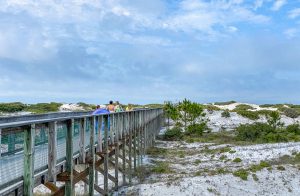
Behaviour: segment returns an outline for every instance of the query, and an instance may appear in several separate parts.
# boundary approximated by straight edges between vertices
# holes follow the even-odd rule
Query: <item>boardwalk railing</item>
[[[135,111],[96,115],[91,115],[91,112],[58,113],[41,115],[34,115],[19,117],[0,118],[0,195],[33,195],[33,188],[43,183],[50,190],[52,195],[74,195],[75,189],[75,185],[81,181],[85,183],[84,187],[90,195],[98,194],[107,195],[113,190],[117,190],[120,185],[131,184],[134,172],[142,163],[147,148],[151,146],[162,125],[163,113],[163,109],[148,109]],[[79,170],[77,166],[81,166]]]

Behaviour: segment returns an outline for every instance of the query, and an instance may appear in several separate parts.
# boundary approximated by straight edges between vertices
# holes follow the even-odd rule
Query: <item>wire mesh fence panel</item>
[[[24,137],[24,133],[22,132],[17,132],[19,133],[14,133],[2,135],[1,140],[1,156],[13,155],[14,154],[23,150]]]
[[[60,160],[65,159],[66,153],[66,132],[67,128],[65,124],[63,125],[59,125],[57,128],[57,159]]]
[[[43,127],[39,129],[36,129],[35,138],[35,146],[34,165],[34,170],[36,171],[42,169],[40,168],[45,168],[48,164],[48,128],[44,127]]]
[[[85,146],[86,148],[89,147],[90,143],[90,119],[87,119],[86,123],[85,127],[86,126],[85,141]]]
[[[9,133],[1,136],[1,148],[2,152],[0,160],[0,186],[11,181],[15,179],[20,178],[23,176],[23,171],[24,157],[23,150],[24,134],[23,132],[20,132],[16,133]]]
[[[75,154],[79,153],[79,148],[80,150],[79,143],[80,139],[79,132],[80,123],[79,121],[75,121],[74,127],[73,140],[73,154]]]

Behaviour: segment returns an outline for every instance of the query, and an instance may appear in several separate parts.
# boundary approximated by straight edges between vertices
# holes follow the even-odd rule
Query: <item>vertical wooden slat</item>
[[[105,194],[108,194],[108,157],[109,159],[108,154],[108,137],[109,121],[109,116],[107,115],[108,116],[104,116],[104,190]]]
[[[8,152],[12,152],[15,151],[15,133],[11,133],[13,134],[9,134],[8,137]]]
[[[48,181],[54,183],[55,185],[56,181],[56,167],[57,151],[56,146],[57,148],[57,122],[50,122],[49,125],[48,144]]]
[[[125,126],[126,120],[125,122],[125,117],[126,113],[123,113],[122,116],[122,122],[121,126],[122,136],[122,145],[123,143],[122,152],[122,167],[123,173],[122,177],[123,181],[123,185],[127,184],[126,183],[126,172],[125,174],[126,168],[126,152],[125,154],[126,146],[126,141]]]
[[[104,116],[99,116],[98,119],[98,132],[99,130],[97,140],[98,141],[97,150],[98,152],[102,152],[102,134],[104,134],[100,131],[102,131],[103,117]]]
[[[132,182],[132,120],[131,116],[132,118],[132,114],[130,111],[129,116],[129,154],[128,152],[129,156],[129,184],[133,183]]]
[[[133,132],[133,149],[134,165],[134,171],[136,171],[136,165],[137,161],[136,156],[137,155],[136,148],[137,148],[136,141],[137,143],[136,136],[136,112],[134,111],[132,115],[133,117],[132,122],[133,128],[132,126]]]
[[[139,110],[138,115],[138,126],[137,133],[137,137],[138,145],[137,143],[138,153],[138,163],[137,161],[138,166],[141,166],[141,159],[140,161],[141,156],[140,152],[141,148],[140,143],[141,142],[140,137],[141,125],[141,121],[140,116],[141,118],[141,113]]]
[[[120,117],[119,119],[119,114],[116,114],[115,117],[115,128],[114,126],[115,130],[115,180],[116,178],[115,185],[115,189],[117,192],[118,188],[118,176],[119,166],[118,162],[120,161],[118,161],[119,155],[119,127],[120,123],[119,121]]]
[[[79,132],[79,163],[81,164],[85,164],[86,155],[85,148],[85,136],[87,127],[86,126],[86,118],[82,118],[84,119],[80,119]]]
[[[31,196],[33,195],[34,181],[34,148],[35,128],[35,124],[31,124],[33,125],[29,126],[25,129],[24,136],[24,190],[23,194],[27,196]]]
[[[67,121],[67,125],[66,142],[66,171],[69,175],[69,180],[65,182],[65,195],[69,196],[73,196],[74,194],[73,175],[73,141],[74,123],[74,119],[72,119]]]
[[[90,139],[89,160],[89,195],[92,196],[94,195],[94,181],[95,163],[95,155],[94,144],[94,140],[96,124],[96,118],[94,115],[90,121],[91,125],[90,128]]]

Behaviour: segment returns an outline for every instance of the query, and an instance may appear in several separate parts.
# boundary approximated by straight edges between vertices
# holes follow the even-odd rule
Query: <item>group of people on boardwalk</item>
[[[111,100],[107,106],[105,105],[97,105],[96,109],[93,113],[94,115],[101,114],[106,114],[115,112],[130,111],[133,109],[131,104],[128,104],[128,105],[124,111],[123,107],[120,105],[119,101],[116,101],[115,103],[112,101]]]

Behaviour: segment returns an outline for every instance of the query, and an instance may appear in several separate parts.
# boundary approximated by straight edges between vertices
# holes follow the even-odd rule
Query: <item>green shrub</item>
[[[243,161],[239,158],[236,158],[232,161],[236,163],[242,162]]]
[[[229,105],[237,102],[235,101],[229,101],[225,102],[216,102],[213,104],[218,105]]]
[[[239,140],[246,141],[252,141],[252,142],[256,141],[261,138],[264,133],[268,133],[273,131],[273,128],[269,125],[265,123],[255,123],[250,125],[248,124],[244,125],[240,125],[240,126],[236,128],[237,134],[236,138]]]
[[[286,127],[286,131],[289,133],[293,133],[297,135],[300,135],[300,125],[298,124],[292,124]]]
[[[267,121],[269,125],[273,127],[275,129],[279,126],[281,126],[281,128],[284,124],[280,122],[281,118],[280,114],[278,114],[280,113],[276,111],[272,111],[267,117]]]
[[[169,163],[165,162],[157,162],[157,164],[152,168],[152,172],[161,174],[164,173],[171,173],[171,170],[169,166]]]
[[[278,166],[277,169],[281,171],[284,171],[285,169],[286,168],[282,166]]]
[[[162,155],[166,155],[167,153],[167,149],[163,148],[151,147],[152,148],[148,148],[146,152],[147,155],[156,156]]]
[[[261,108],[265,108],[274,107],[276,105],[272,104],[264,104],[260,105]]]
[[[217,111],[222,110],[218,107],[213,105],[204,105],[203,107],[209,111],[209,112],[213,111]]]
[[[185,132],[186,135],[190,135],[201,136],[203,133],[207,128],[207,127],[206,123],[203,123],[199,124],[193,124],[188,126],[186,131]]]
[[[259,118],[259,113],[254,111],[239,110],[235,111],[240,115],[251,120],[258,120]]]
[[[221,115],[222,117],[226,118],[230,118],[231,115],[230,114],[229,110],[226,110],[222,112]]]
[[[282,110],[284,114],[288,117],[293,118],[297,118],[300,114],[296,109],[292,108],[283,108]]]
[[[256,111],[259,115],[270,116],[270,114],[273,112],[270,110],[258,110],[260,111]]]
[[[91,110],[96,109],[96,105],[92,104],[87,104],[83,102],[78,102],[77,105],[79,105],[81,107],[85,110]]]
[[[259,180],[256,174],[252,174],[252,177],[254,181],[259,181]]]
[[[164,135],[164,139],[169,140],[177,140],[181,139],[183,135],[182,130],[180,127],[175,127],[171,129],[169,129],[167,130]]]
[[[251,172],[255,172],[260,171],[265,168],[269,168],[271,166],[268,162],[262,161],[261,160],[260,164],[256,165],[252,165],[249,169]]]
[[[255,109],[251,106],[246,104],[240,104],[239,106],[238,104],[234,110],[238,111],[241,110],[251,110]]]
[[[59,107],[63,104],[59,103],[52,102],[50,103],[40,103],[28,105],[26,108],[26,112],[27,111],[35,113],[42,113],[55,112],[59,111]]]
[[[249,174],[247,170],[243,169],[240,169],[236,171],[233,173],[234,176],[239,177],[243,180],[247,180]]]
[[[11,103],[0,103],[0,112],[10,113],[14,112],[18,112],[23,111],[26,107],[26,105],[22,103],[18,102],[13,102]]]
[[[226,159],[228,157],[226,155],[222,155],[219,159],[222,161]]]

